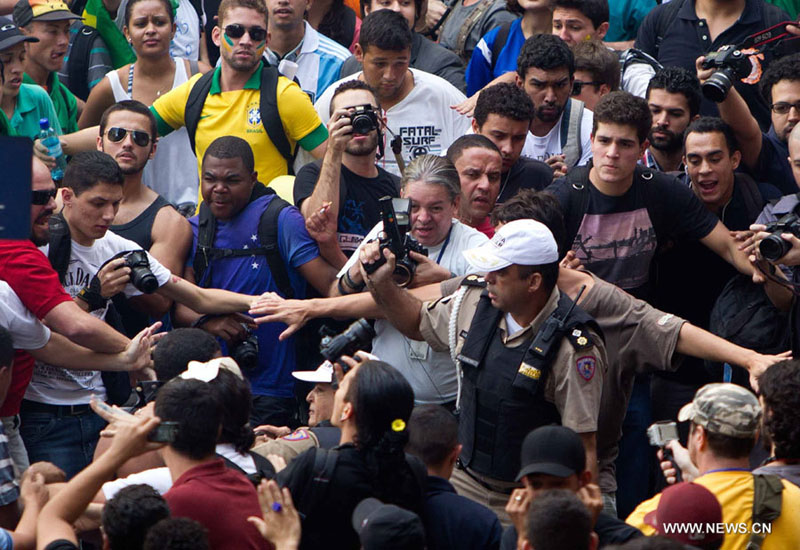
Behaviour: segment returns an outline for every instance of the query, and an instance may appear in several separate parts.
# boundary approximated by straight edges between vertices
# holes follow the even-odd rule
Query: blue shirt
[[[292,397],[294,384],[291,374],[295,367],[296,357],[293,337],[279,343],[278,336],[287,326],[281,323],[264,323],[255,332],[259,341],[259,367],[253,372],[244,371],[251,383],[253,395],[266,395],[278,397]],[[264,255],[251,255],[214,260],[197,284],[206,287],[219,288],[246,294],[256,295],[266,292],[279,292]],[[296,207],[291,206],[283,209],[278,216],[278,245],[280,253],[285,262],[295,297],[301,299],[305,297],[306,281],[296,269],[319,256],[318,246],[306,231],[304,219]],[[227,222],[217,221],[217,228],[213,246],[217,248],[238,249],[258,248],[262,245],[258,240],[258,226],[262,214],[275,195],[261,196],[249,204],[234,219]],[[198,237],[198,215],[189,219],[193,233],[192,253],[187,264],[192,265]]]
[[[483,36],[473,51],[466,73],[467,89],[467,96],[473,95],[497,77],[508,72],[517,71],[517,59],[525,39],[521,29],[521,18],[512,21],[507,37],[506,43],[500,51],[497,59],[492,66],[493,57],[492,52],[500,27],[496,27]]]
[[[607,42],[614,42],[632,40],[636,38],[637,31],[642,21],[652,8],[657,5],[655,0],[611,0],[609,3],[610,14],[608,30],[603,40]]]
[[[13,550],[13,540],[9,532],[5,529],[0,529],[0,550]]]

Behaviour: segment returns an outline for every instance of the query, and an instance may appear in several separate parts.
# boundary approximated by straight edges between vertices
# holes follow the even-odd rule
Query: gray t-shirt
[[[758,468],[752,471],[753,474],[769,474],[776,475],[800,487],[800,464],[792,464],[782,465],[773,463]]]
[[[506,8],[506,0],[495,0],[492,4],[471,28],[465,42],[463,58],[468,62],[474,49],[482,37],[491,30],[515,19],[519,16],[510,12]],[[459,33],[466,20],[473,11],[483,4],[483,0],[480,0],[474,4],[464,7],[463,0],[459,0],[455,6],[440,30],[439,37],[439,44],[459,54],[457,41]]]

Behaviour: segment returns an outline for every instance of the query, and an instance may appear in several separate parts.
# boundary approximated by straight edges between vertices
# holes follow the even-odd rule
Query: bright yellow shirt
[[[705,487],[716,496],[721,505],[723,523],[727,531],[721,550],[743,550],[747,546],[752,519],[753,493],[753,475],[747,471],[733,470],[712,472],[699,477],[694,482]],[[782,507],[781,514],[772,524],[772,531],[765,539],[761,550],[784,550],[800,548],[800,488],[788,481],[782,480],[784,488],[782,495]],[[647,537],[656,534],[655,529],[644,522],[644,516],[657,508],[661,494],[643,502],[631,513],[626,522],[642,531]],[[745,524],[746,528],[740,528],[740,524]]]
[[[260,110],[260,69],[256,70],[241,90],[222,92],[220,85],[221,68],[217,67],[214,73],[209,93],[205,101],[195,136],[195,151],[198,161],[198,172],[207,147],[218,137],[229,135],[240,137],[251,145],[255,159],[255,167],[261,182],[268,182],[278,176],[288,174],[287,161],[274,146],[261,123]],[[325,141],[328,135],[307,94],[295,83],[281,76],[278,80],[277,91],[277,101],[283,127],[292,148],[297,144],[309,152]],[[202,75],[197,74],[188,81],[157,99],[151,109],[157,120],[159,135],[163,136],[185,125],[184,114],[187,100],[192,88]]]

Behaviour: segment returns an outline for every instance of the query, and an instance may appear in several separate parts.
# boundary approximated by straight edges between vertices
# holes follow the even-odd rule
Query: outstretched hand
[[[271,293],[268,295],[263,295],[253,303],[249,312],[254,318],[254,322],[258,324],[277,322],[285,323],[288,327],[279,336],[280,341],[286,340],[306,324],[311,317],[311,300],[285,299]]]
[[[246,519],[256,527],[263,538],[275,545],[276,550],[295,550],[300,543],[301,527],[299,515],[294,506],[290,491],[286,488],[281,489],[275,481],[262,480],[258,488],[258,495],[263,517],[251,516]]]

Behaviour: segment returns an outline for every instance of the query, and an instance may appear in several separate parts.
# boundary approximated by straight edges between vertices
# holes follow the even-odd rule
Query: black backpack
[[[261,122],[269,138],[280,154],[286,159],[289,173],[293,173],[294,152],[284,131],[277,103],[277,87],[280,76],[276,67],[264,65],[261,71],[260,100],[259,107]],[[195,83],[190,92],[185,106],[184,121],[189,137],[192,149],[195,150],[195,135],[205,101],[209,93],[215,71],[212,70],[205,74]]]
[[[87,80],[87,76],[90,65],[90,57],[92,46],[96,38],[100,36],[96,29],[87,25],[82,25],[78,31],[73,41],[67,67],[67,72],[69,80],[69,89],[74,95],[85,101],[88,98],[90,90]]]
[[[223,455],[217,453],[218,458],[222,458],[227,468],[238,471],[244,475],[254,486],[258,487],[263,479],[271,480],[275,478],[276,472],[274,467],[270,461],[265,457],[251,450],[246,453],[253,459],[257,471],[253,474],[249,474],[237,464]]]
[[[199,286],[204,286],[204,275],[208,274],[206,281],[210,281],[210,271],[212,262],[217,259],[256,255],[265,255],[272,277],[279,291],[284,298],[291,299],[294,295],[287,269],[278,246],[278,223],[280,212],[291,204],[276,195],[274,190],[265,187],[257,182],[251,195],[250,202],[262,196],[274,195],[262,214],[258,226],[258,236],[260,247],[245,249],[230,249],[214,248],[213,243],[216,232],[216,220],[205,202],[201,203],[199,210],[197,247],[195,251],[193,266],[196,281]]]

